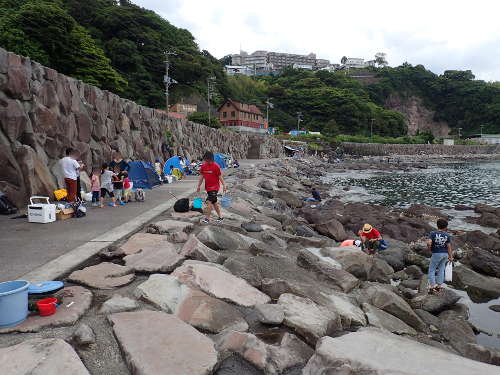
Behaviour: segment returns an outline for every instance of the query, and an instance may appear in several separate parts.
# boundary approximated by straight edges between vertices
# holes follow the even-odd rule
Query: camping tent
[[[129,163],[130,168],[128,172],[129,176],[134,188],[151,189],[155,186],[160,185],[160,178],[156,172],[152,164],[147,162],[141,161],[133,161]]]
[[[226,169],[226,161],[224,155],[220,153],[215,153],[214,157],[214,161],[218,164],[221,169]]]
[[[163,169],[163,173],[166,175],[170,175],[170,167],[172,166],[179,169],[184,172],[181,165],[179,156],[174,156],[167,160],[165,164]],[[186,165],[189,169],[191,169],[191,165],[190,161],[186,158],[184,158]]]

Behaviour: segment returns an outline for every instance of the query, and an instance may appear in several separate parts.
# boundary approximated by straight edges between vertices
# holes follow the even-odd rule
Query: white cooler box
[[[48,223],[56,221],[56,204],[50,204],[49,197],[34,196],[30,198],[30,204],[28,207],[28,221],[32,223]],[[33,203],[34,199],[44,200],[47,203]]]

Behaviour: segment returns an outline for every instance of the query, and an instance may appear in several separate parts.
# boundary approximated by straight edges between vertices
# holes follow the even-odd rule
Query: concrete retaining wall
[[[201,157],[205,149],[231,154],[237,158],[245,158],[249,155],[260,158],[278,157],[282,155],[282,144],[270,136],[241,134],[225,130],[217,130],[181,119],[169,118],[164,114],[150,108],[144,107],[111,93],[58,73],[31,60],[0,49],[0,190],[5,192],[17,204],[24,205],[30,195],[51,195],[56,186],[55,173],[58,161],[67,147],[77,148],[82,154],[82,160],[91,168],[111,159],[112,150],[118,150],[127,158],[152,161],[157,157],[164,158],[168,156],[163,150],[168,145],[172,154],[180,154],[192,159]]]

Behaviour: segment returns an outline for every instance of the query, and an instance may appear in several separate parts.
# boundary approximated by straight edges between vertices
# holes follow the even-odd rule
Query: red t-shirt
[[[366,233],[362,232],[361,235],[362,237],[366,237],[368,240],[380,238],[380,232],[374,228],[372,228],[372,230],[368,233]]]
[[[130,189],[131,187],[130,181],[129,177],[125,177],[127,178],[124,178],[123,182],[124,186],[123,184],[124,189]]]
[[[220,191],[220,180],[221,172],[220,168],[217,163],[213,162],[204,162],[200,169],[200,174],[204,176],[205,182],[205,189],[208,193],[208,191]]]

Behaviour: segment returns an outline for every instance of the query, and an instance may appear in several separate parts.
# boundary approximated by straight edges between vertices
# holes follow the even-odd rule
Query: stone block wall
[[[167,143],[173,154],[183,155],[191,159],[200,158],[206,149],[229,154],[240,159],[247,158],[249,151],[260,158],[281,157],[283,152],[281,143],[272,137],[242,134],[224,130],[218,130],[184,120],[167,117],[164,113],[142,106],[111,93],[66,76],[29,59],[0,49],[0,191],[5,192],[18,206],[24,206],[31,195],[43,195],[50,196],[57,187],[56,179],[58,162],[67,147],[77,148],[81,152],[83,161],[91,168],[111,159],[112,151],[119,150],[126,159],[153,161],[157,156],[163,159],[166,155],[162,153],[162,144]],[[255,143],[262,145],[256,154]]]
[[[383,144],[361,143],[352,143],[346,142],[341,144],[347,154],[360,155],[384,156],[393,155],[451,155],[449,156],[495,154],[500,154],[500,145],[458,145],[450,146],[438,144]]]

